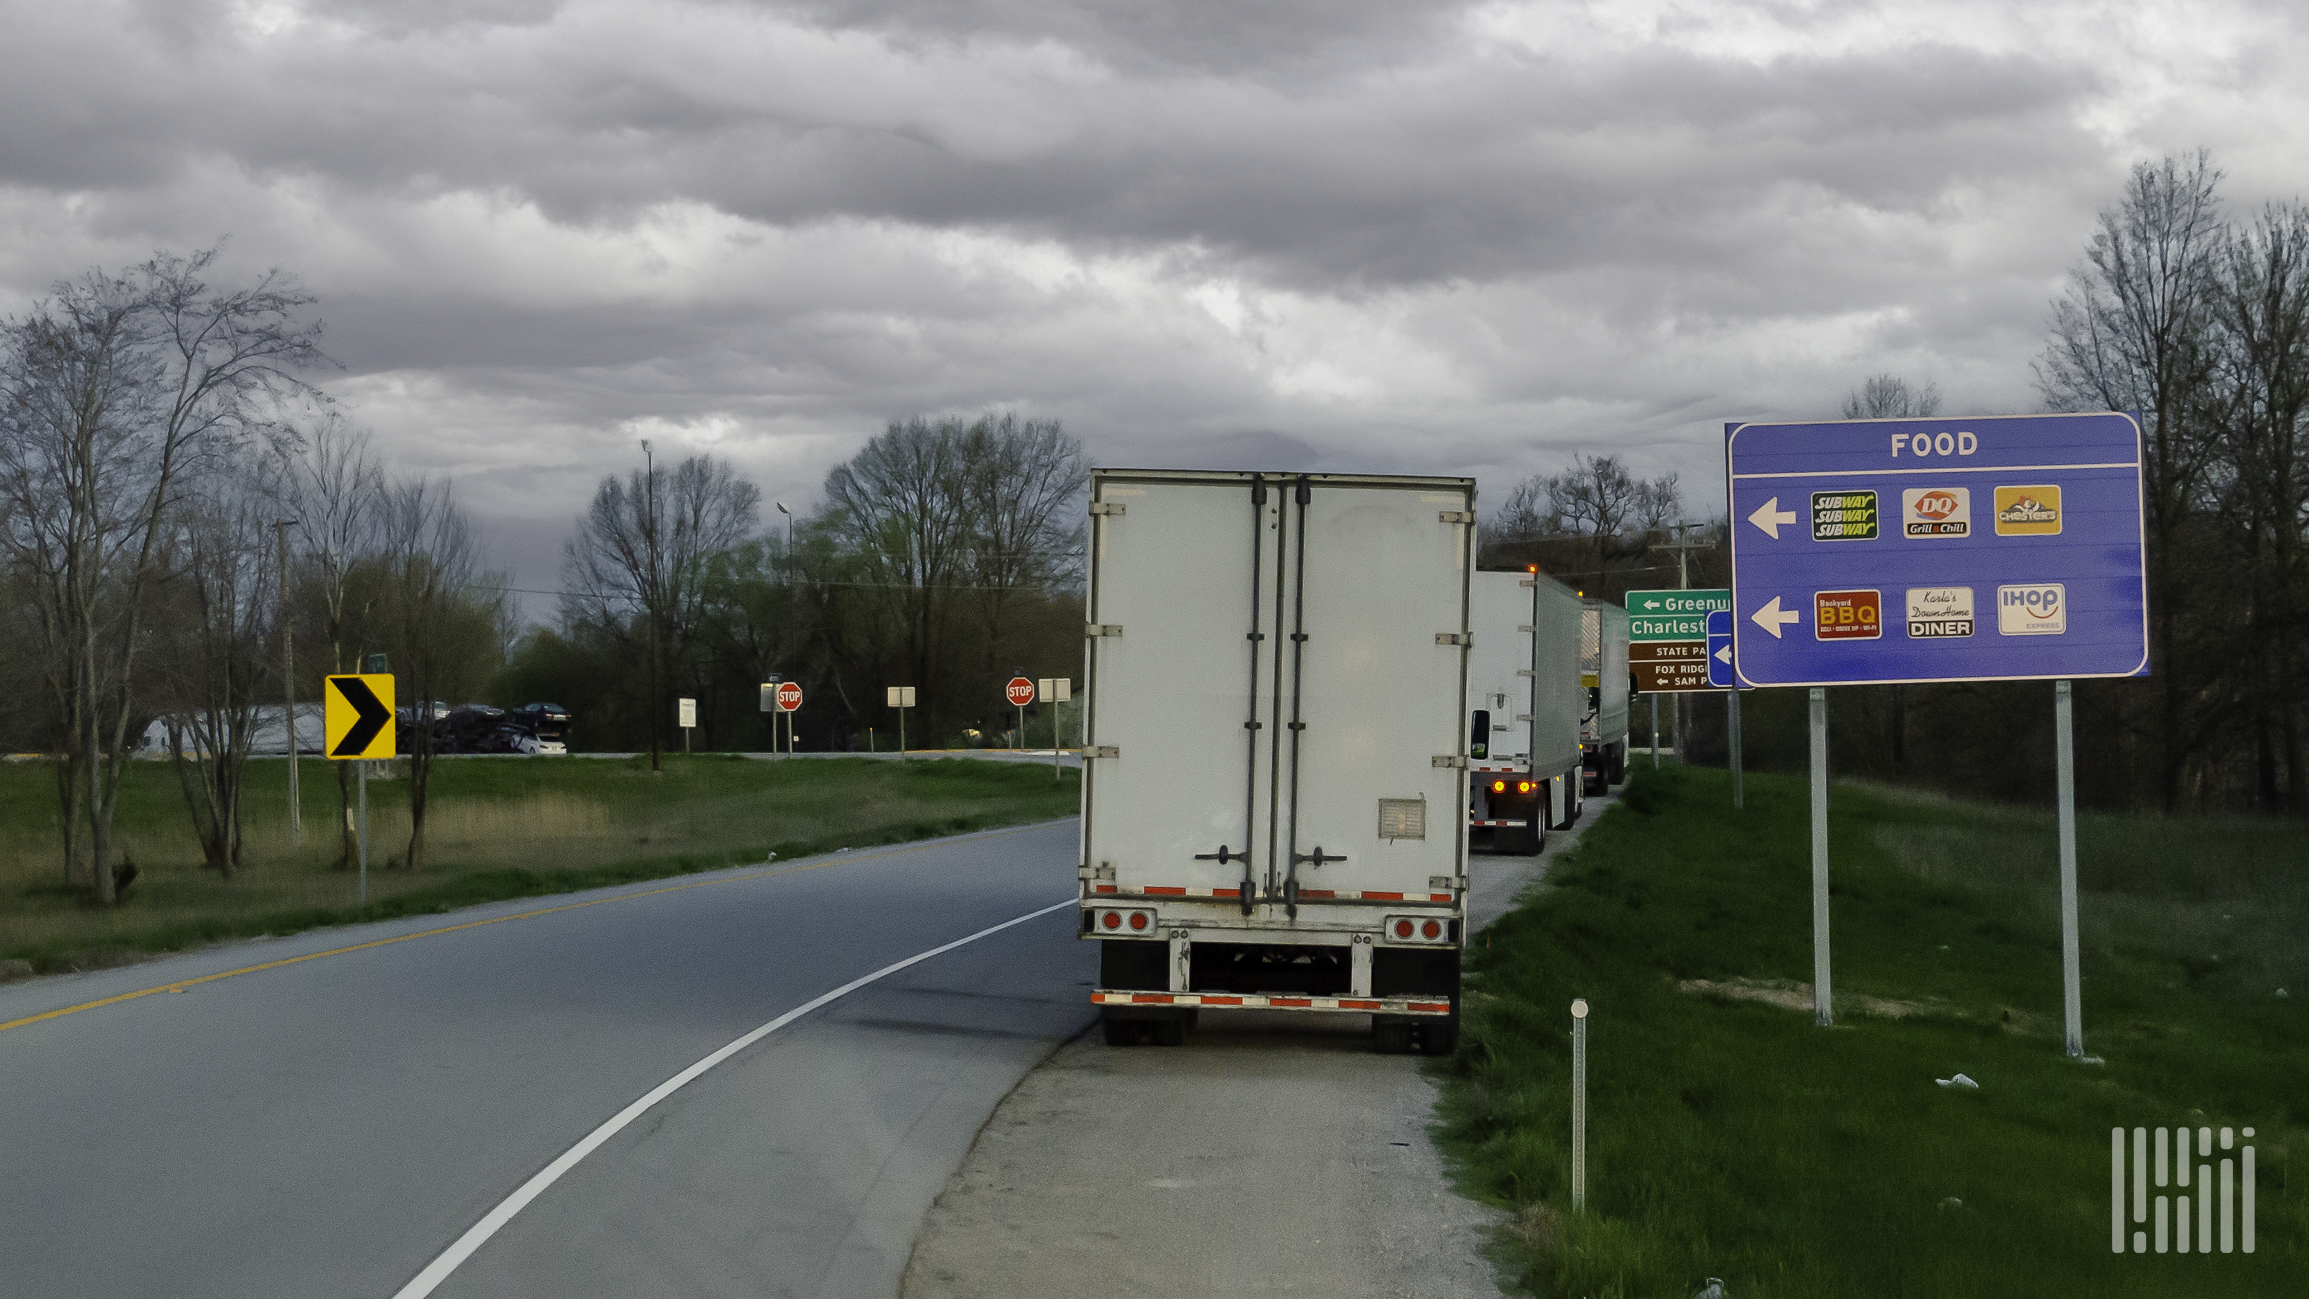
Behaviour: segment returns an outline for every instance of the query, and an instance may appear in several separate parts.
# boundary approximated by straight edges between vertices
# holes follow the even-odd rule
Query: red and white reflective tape
[[[1488,820],[1471,818],[1469,822],[1470,827],[1509,828],[1523,828],[1528,826],[1529,822],[1525,820]]]
[[[1094,1005],[1156,1005],[1180,1007],[1267,1008],[1424,1015],[1447,1015],[1452,1012],[1450,1002],[1402,998],[1317,997],[1262,994],[1164,993],[1112,990],[1095,990],[1090,996]]]
[[[1471,765],[1469,769],[1474,772],[1499,773],[1521,773],[1529,770],[1528,764],[1521,763],[1500,765],[1476,763]]]
[[[1455,900],[1453,894],[1446,892],[1401,892],[1301,889],[1298,896],[1301,901],[1352,900],[1441,903],[1448,904]],[[1241,897],[1239,887],[1216,889],[1192,889],[1180,887],[1147,886],[1124,893],[1116,884],[1102,883],[1092,885],[1092,895],[1105,896],[1206,898],[1218,898],[1235,901]],[[1481,822],[1471,823],[1522,826],[1527,822]]]

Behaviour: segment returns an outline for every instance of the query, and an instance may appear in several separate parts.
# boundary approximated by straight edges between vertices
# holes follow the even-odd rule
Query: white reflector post
[[[1583,1211],[1586,1192],[1586,1022],[1588,1007],[1584,999],[1575,999],[1571,1007],[1573,1019],[1572,1144],[1572,1204],[1575,1214]]]

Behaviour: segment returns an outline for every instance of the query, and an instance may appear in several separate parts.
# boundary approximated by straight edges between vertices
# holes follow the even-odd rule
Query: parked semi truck
[[[1100,975],[1092,994],[1110,1044],[1179,1043],[1206,1008],[1271,1008],[1311,1014],[1370,1014],[1377,1049],[1445,1054],[1456,1046],[1466,878],[1466,683],[1476,490],[1472,479],[1097,469],[1091,479],[1079,936],[1100,945]]]
[[[1469,822],[1471,851],[1529,855],[1541,851],[1546,830],[1568,828],[1578,817],[1582,792],[1581,744],[1586,695],[1578,680],[1584,607],[1576,593],[1546,576],[1533,572],[1475,572],[1471,581],[1473,643],[1468,653]]]
[[[1580,680],[1587,693],[1587,706],[1582,728],[1581,757],[1587,794],[1600,795],[1610,786],[1624,783],[1628,725],[1628,707],[1632,684],[1628,660],[1628,623],[1626,609],[1589,597],[1583,603]]]

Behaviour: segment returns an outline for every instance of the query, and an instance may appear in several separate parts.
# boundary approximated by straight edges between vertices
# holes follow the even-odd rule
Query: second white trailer
[[[1474,641],[1469,653],[1469,818],[1471,850],[1528,855],[1542,849],[1546,829],[1568,827],[1578,816],[1582,782],[1579,777],[1584,693],[1578,682],[1583,607],[1576,592],[1536,572],[1476,572],[1471,583],[1471,613]]]

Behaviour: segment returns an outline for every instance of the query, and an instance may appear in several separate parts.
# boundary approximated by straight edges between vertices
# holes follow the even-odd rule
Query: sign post
[[[1742,750],[1739,693],[1733,662],[1732,639],[1732,616],[1728,607],[1709,612],[1706,623],[1707,679],[1711,687],[1725,688],[1728,755],[1735,810],[1744,808]]]
[[[787,756],[792,757],[795,751],[793,716],[803,704],[804,692],[799,682],[783,681],[778,684],[774,698],[775,706],[786,718]]]
[[[327,676],[324,688],[324,751],[330,760],[356,762],[359,819],[357,831],[358,902],[366,903],[366,849],[367,833],[366,784],[367,759],[392,757],[396,751],[394,678],[386,673]],[[381,656],[371,656],[374,664],[382,667]]]
[[[1022,753],[1026,746],[1025,726],[1023,714],[1024,707],[1034,702],[1036,697],[1036,683],[1020,674],[1013,677],[1006,683],[1005,692],[1007,700],[1018,710],[1018,724],[1016,734],[1017,747]]]
[[[887,688],[886,706],[898,712],[900,745],[899,754],[902,762],[908,758],[905,735],[905,710],[916,706],[916,686],[892,686]]]
[[[1060,715],[1062,710],[1054,705],[1070,701],[1071,695],[1071,678],[1045,678],[1038,681],[1038,694],[1041,701],[1053,705],[1051,712],[1053,739],[1053,763],[1054,781],[1061,778],[1061,754]]]
[[[2054,681],[2061,812],[2065,1050],[2082,1055],[2081,998],[2073,908],[2073,746],[2069,739],[2070,679],[2148,674],[2148,624],[2140,430],[2136,417],[2116,412],[1979,418],[1727,425],[1726,456],[1732,536],[1732,664],[1739,684],[1811,688],[1816,990],[1819,1022],[1829,1023],[1826,869],[1826,685],[2023,680]]]

